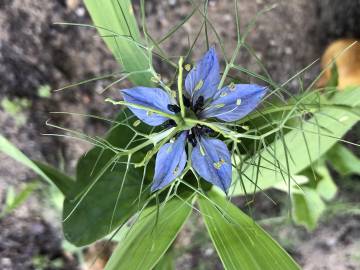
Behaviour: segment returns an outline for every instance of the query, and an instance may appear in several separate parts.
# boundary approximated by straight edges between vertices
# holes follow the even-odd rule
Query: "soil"
[[[24,98],[31,101],[31,105],[15,115],[5,111],[0,105],[0,132],[33,159],[44,160],[73,174],[77,158],[90,147],[86,143],[41,134],[55,132],[44,124],[49,119],[54,123],[90,134],[102,135],[107,128],[104,124],[79,117],[55,116],[49,112],[62,111],[95,114],[110,117],[115,113],[112,107],[105,104],[99,91],[110,82],[104,80],[67,90],[53,93],[49,99],[38,95],[39,86],[48,85],[54,89],[76,82],[117,71],[118,67],[106,47],[93,29],[55,25],[56,22],[90,23],[90,19],[80,1],[68,0],[1,0],[0,8],[0,101],[4,98]],[[259,17],[256,26],[245,41],[251,45],[275,81],[281,83],[320,57],[326,46],[335,39],[346,37],[360,38],[360,0],[293,0],[289,1],[277,1],[277,7]],[[34,269],[34,258],[41,256],[47,258],[50,262],[60,258],[64,264],[55,269],[79,269],[77,259],[62,248],[61,241],[62,237],[59,213],[53,209],[43,191],[39,190],[14,212],[0,221],[0,269]],[[265,226],[294,256],[305,269],[360,269],[359,253],[360,247],[359,215],[343,214],[324,220],[314,232],[308,233],[298,228],[273,224]],[[214,249],[198,230],[196,218],[179,237],[180,246],[189,245],[193,239],[200,239],[203,245],[194,245],[178,254],[177,269],[221,269],[221,264],[214,254]],[[156,38],[164,36],[176,22],[180,22],[191,10],[191,4],[186,0],[146,1],[147,22],[150,33]],[[236,40],[234,5],[230,0],[209,0],[209,17],[219,34],[226,40],[224,44],[227,58],[233,52]],[[10,185],[19,190],[28,182],[34,179],[35,175],[0,153],[0,202],[4,201],[5,192]],[[191,41],[196,35],[201,23],[198,15],[186,22],[173,38],[164,42],[164,50],[173,56],[187,53],[189,36]],[[258,11],[275,2],[266,0],[239,0],[239,9],[241,29],[245,28]],[[256,211],[260,218],[277,216],[282,210],[258,195]],[[252,71],[260,72],[261,68],[243,49],[237,62]],[[316,63],[302,75],[306,85],[320,72],[320,64]],[[353,189],[345,189],[336,200],[356,202],[357,197]],[[201,36],[192,55],[195,60],[204,52],[205,39]],[[294,80],[289,83],[289,90],[296,91],[300,81]],[[168,75],[166,67],[156,62],[160,74]],[[20,113],[27,121],[19,125],[16,120]],[[210,45],[216,43],[216,36],[209,34]],[[45,263],[43,269],[54,269],[51,263]],[[139,1],[133,1],[137,12],[139,11]],[[220,58],[224,57],[216,44]],[[359,181],[354,179],[354,185],[359,185]],[[356,132],[351,138],[358,137]],[[254,80],[245,76],[246,80]]]

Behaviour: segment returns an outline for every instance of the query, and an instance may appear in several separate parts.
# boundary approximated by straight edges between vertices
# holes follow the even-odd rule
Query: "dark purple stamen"
[[[174,120],[170,119],[168,120],[163,124],[164,128],[173,127],[177,126],[176,122]]]
[[[214,131],[210,128],[206,126],[201,126],[201,132],[208,135],[213,135],[214,133]]]
[[[191,128],[190,132],[187,136],[188,141],[192,144],[193,147],[195,147],[199,138],[204,135],[209,135],[213,134],[214,131],[208,127],[198,125],[192,128]]]
[[[179,106],[171,104],[168,104],[167,106],[168,110],[175,113],[179,113],[181,110]]]
[[[183,96],[183,100],[184,106],[185,106],[189,108],[191,105],[190,99],[188,98],[184,95]]]
[[[191,146],[195,147],[197,143],[195,136],[195,134],[191,133],[187,135],[187,136],[188,141],[193,145]]]
[[[204,105],[204,97],[202,96],[200,96],[197,100],[194,107],[194,111],[195,113],[202,109]]]

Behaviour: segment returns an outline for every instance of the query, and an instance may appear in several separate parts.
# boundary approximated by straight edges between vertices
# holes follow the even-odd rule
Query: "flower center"
[[[205,100],[203,96],[200,96],[196,101],[194,105],[190,99],[183,95],[183,101],[184,105],[187,109],[186,113],[186,117],[196,119],[198,113],[202,111],[205,104]],[[189,132],[187,136],[188,141],[195,147],[201,136],[206,135],[211,135],[214,131],[208,127],[201,125],[197,125],[195,126],[191,126],[188,128]],[[177,114],[181,113],[181,108],[175,104],[168,104],[167,106],[168,110]],[[177,126],[176,122],[171,119],[164,123],[164,127],[173,127]]]
[[[205,101],[203,96],[200,96],[196,101],[194,105],[192,103],[189,98],[187,98],[184,94],[183,97],[184,106],[193,112],[195,115],[202,110],[203,110],[204,105],[204,101]],[[168,104],[167,106],[168,110],[177,114],[178,112],[179,114],[181,110],[179,106],[175,104]]]
[[[211,135],[213,132],[213,130],[208,127],[199,125],[195,126],[196,127],[191,128],[187,136],[188,141],[192,144],[193,148],[194,147],[198,144],[197,143],[201,136],[206,135]]]

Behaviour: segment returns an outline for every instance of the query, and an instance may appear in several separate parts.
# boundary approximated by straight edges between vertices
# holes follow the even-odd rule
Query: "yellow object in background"
[[[319,82],[319,86],[325,86],[331,77],[331,73],[332,67],[328,65],[335,59],[336,64],[338,73],[338,89],[343,90],[349,86],[360,86],[360,40],[350,39],[342,39],[334,42],[329,45],[325,51],[322,57],[321,61],[321,65],[322,69],[326,69],[322,77]]]

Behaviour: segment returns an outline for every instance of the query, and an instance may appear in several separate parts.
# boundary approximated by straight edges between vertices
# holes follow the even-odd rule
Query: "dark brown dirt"
[[[57,166],[63,165],[68,172],[73,172],[76,160],[89,146],[85,143],[41,135],[52,130],[45,127],[45,121],[51,117],[55,123],[91,134],[101,135],[105,129],[103,124],[76,117],[54,117],[49,111],[63,111],[98,114],[107,116],[114,115],[112,110],[96,92],[109,82],[103,81],[54,94],[49,99],[38,97],[37,90],[41,85],[49,85],[54,89],[75,82],[116,71],[118,67],[99,37],[93,29],[53,25],[54,22],[91,23],[83,6],[76,1],[64,0],[0,0],[0,99],[18,97],[30,99],[32,105],[21,112],[28,119],[24,125],[17,125],[13,116],[0,107],[0,132],[33,158],[47,161]],[[253,29],[246,40],[254,49],[275,82],[281,83],[321,56],[324,49],[332,40],[343,37],[360,37],[360,0],[291,0],[276,2],[278,7],[259,17],[257,26]],[[61,234],[58,214],[51,214],[51,206],[38,193],[13,214],[0,221],[0,269],[33,269],[33,257],[42,255],[52,260],[60,257],[65,263],[64,269],[75,269],[75,260],[66,256],[61,247]],[[269,228],[275,237],[282,241],[306,269],[360,269],[358,254],[359,246],[359,219],[355,216],[346,215],[325,221],[312,235],[302,231],[289,246],[286,239],[291,239],[298,229],[285,229],[278,231],[275,225]],[[146,1],[149,31],[156,38],[162,37],[175,24],[184,18],[192,10],[189,2],[184,0]],[[236,34],[233,0],[209,0],[209,17],[218,32],[225,40],[226,54],[228,58],[234,49]],[[204,246],[197,246],[182,254],[177,263],[178,269],[221,269],[221,265],[214,255],[213,247],[204,239]],[[0,203],[8,186],[15,186],[18,190],[23,183],[33,179],[34,175],[26,169],[0,154]],[[192,40],[200,27],[201,15],[197,15],[184,25],[175,36],[163,44],[166,51],[173,56],[184,54],[188,47],[188,35]],[[275,1],[261,0],[239,0],[239,11],[242,31],[257,12]],[[255,72],[261,72],[260,67],[246,51],[242,50],[237,63]],[[258,208],[262,216],[277,216],[279,209],[275,209],[260,197],[258,202],[268,206]],[[316,64],[303,75],[306,84],[314,79],[320,70]],[[205,39],[201,36],[193,54],[194,59],[205,51]],[[199,238],[195,233],[183,234],[180,242],[192,237]],[[289,83],[289,88],[296,91],[299,83],[295,80]],[[167,75],[167,69],[157,62],[160,73]],[[344,197],[357,198],[348,189]],[[216,43],[215,35],[210,33],[210,44]],[[139,10],[138,1],[135,1],[135,11]],[[251,82],[252,78],[241,75]],[[203,260],[212,264],[202,264]]]

